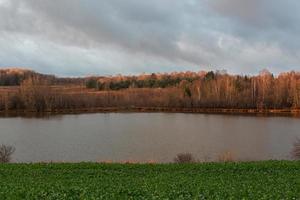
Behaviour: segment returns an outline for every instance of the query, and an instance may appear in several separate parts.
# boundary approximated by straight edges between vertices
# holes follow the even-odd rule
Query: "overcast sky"
[[[149,1],[143,0],[0,0],[0,67],[8,67],[13,66],[29,68],[45,73],[50,73],[65,76],[78,76],[94,74],[104,75],[115,74],[136,74],[146,72],[194,71],[224,69],[231,73],[248,74],[258,73],[261,69],[266,68],[275,73],[283,71],[296,70],[300,71],[300,0],[153,0]]]

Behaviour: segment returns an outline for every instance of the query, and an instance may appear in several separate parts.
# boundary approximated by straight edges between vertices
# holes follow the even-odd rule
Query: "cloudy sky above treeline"
[[[21,67],[30,68],[43,73],[50,73],[65,76],[80,76],[92,74],[133,74],[157,72],[185,71],[189,70],[194,71],[224,69],[231,73],[248,74],[255,74],[265,68],[275,73],[292,70],[300,71],[300,0],[153,0],[149,1],[139,0],[0,0],[0,67]]]

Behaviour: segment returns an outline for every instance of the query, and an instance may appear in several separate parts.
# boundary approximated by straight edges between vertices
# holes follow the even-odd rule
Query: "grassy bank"
[[[226,199],[230,198],[237,199],[298,199],[300,196],[300,162],[286,161],[269,161],[265,162],[243,163],[224,163],[190,164],[185,165],[173,164],[145,164],[141,165],[133,164],[94,164],[90,163],[70,164],[8,164],[0,165],[0,195],[1,199],[107,199]]]

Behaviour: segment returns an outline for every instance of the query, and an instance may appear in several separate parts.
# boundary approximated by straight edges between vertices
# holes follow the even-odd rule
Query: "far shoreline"
[[[234,109],[222,108],[177,108],[155,107],[100,107],[96,108],[88,108],[70,109],[48,110],[40,112],[33,110],[18,110],[0,111],[0,117],[23,116],[30,116],[57,115],[80,114],[86,114],[107,113],[174,113],[207,114],[215,114],[238,115],[263,116],[283,116],[300,117],[300,109],[242,109],[238,109],[232,108]]]

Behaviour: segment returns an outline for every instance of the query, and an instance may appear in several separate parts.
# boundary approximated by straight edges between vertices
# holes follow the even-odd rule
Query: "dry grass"
[[[218,157],[218,161],[221,162],[234,162],[235,160],[233,153],[229,151],[225,151],[227,152],[221,153]]]
[[[293,149],[291,153],[293,158],[294,159],[299,160],[300,158],[300,140],[298,137],[293,145]]]

